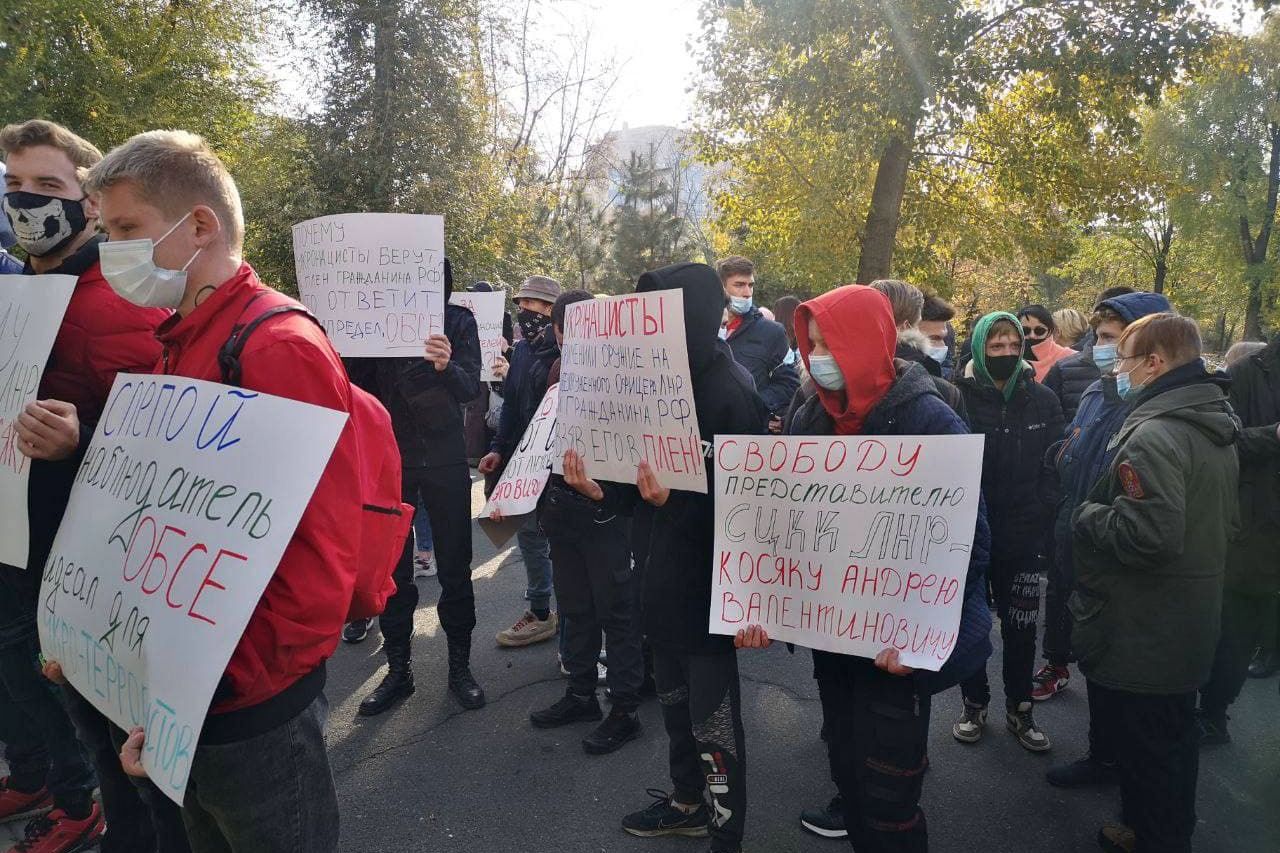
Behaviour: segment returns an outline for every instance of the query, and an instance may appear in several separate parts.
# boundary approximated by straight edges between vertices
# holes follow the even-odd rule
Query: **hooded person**
[[[1089,320],[1090,330],[1080,342],[1080,351],[1053,364],[1046,373],[1042,382],[1059,397],[1066,420],[1071,421],[1085,392],[1104,373],[1109,373],[1114,362],[1115,344],[1124,327],[1143,316],[1173,310],[1168,300],[1163,294],[1132,292],[1107,298],[1097,304]],[[1099,338],[1099,327],[1103,327],[1103,339]]]
[[[1210,674],[1219,635],[1224,570],[1230,541],[1240,527],[1238,448],[1240,424],[1224,391],[1228,378],[1205,370],[1199,329],[1192,319],[1162,312],[1129,324],[1117,345],[1115,372],[1118,394],[1134,403],[1114,441],[1117,446],[1112,463],[1071,517],[1076,584],[1068,605],[1074,620],[1072,644],[1092,691],[1091,710],[1115,750],[1125,825],[1104,825],[1098,843],[1108,851],[1189,853],[1196,824],[1195,806],[1200,738],[1195,719],[1196,692]]]
[[[472,635],[475,625],[474,594],[471,577],[471,487],[463,427],[463,407],[480,394],[480,347],[476,322],[469,309],[448,303],[453,283],[451,263],[444,261],[445,310],[443,335],[433,335],[427,343],[427,357],[346,359],[351,379],[379,399],[388,410],[401,456],[403,501],[424,508],[430,521],[440,590],[437,612],[448,643],[448,691],[468,710],[484,706],[485,697],[469,668]],[[396,588],[379,619],[389,668],[381,683],[360,702],[359,713],[366,716],[378,715],[415,691],[411,662],[412,619],[419,597],[415,581],[414,539],[410,536],[393,574]],[[347,642],[360,642],[368,632],[368,619],[349,624],[343,634]]]
[[[1118,396],[1113,372],[1117,342],[1127,326],[1144,316],[1173,310],[1164,295],[1129,291],[1101,299],[1091,317],[1091,340],[1080,354],[1056,364],[1043,383],[1058,394],[1070,422],[1053,455],[1059,482],[1059,501],[1056,509],[1045,603],[1045,626],[1042,651],[1047,661],[1033,677],[1033,701],[1048,700],[1066,688],[1070,682],[1071,642],[1071,618],[1066,606],[1074,581],[1070,520],[1071,512],[1084,501],[1092,485],[1106,472],[1116,448],[1111,441],[1122,425],[1132,403]],[[1110,752],[1090,727],[1090,758],[1048,771],[1052,784],[1067,786],[1112,778]],[[1089,383],[1080,391],[1075,390],[1087,379]]]
[[[714,853],[738,853],[746,814],[745,746],[736,655],[732,638],[709,634],[715,507],[714,469],[707,465],[708,493],[666,490],[658,485],[648,464],[642,461],[636,483],[643,502],[637,507],[637,526],[648,533],[647,541],[636,545],[637,553],[647,555],[643,565],[642,628],[653,648],[654,672],[670,747],[671,795],[658,796],[650,807],[624,817],[623,829],[637,836],[710,834]],[[735,360],[730,349],[718,336],[725,297],[715,270],[704,264],[682,263],[647,272],[639,280],[637,292],[682,290],[686,341],[696,415],[704,446],[712,446],[715,435],[760,434],[764,429],[766,410],[750,376]],[[704,790],[710,788],[712,808],[704,802]]]
[[[979,318],[972,333],[972,359],[958,385],[964,397],[971,429],[985,436],[982,480],[992,537],[989,583],[999,616],[1003,646],[1003,674],[1007,726],[1026,750],[1044,752],[1052,745],[1033,719],[1031,698],[1039,606],[1039,565],[1047,543],[1057,494],[1053,471],[1045,463],[1046,452],[1062,433],[1063,417],[1056,395],[1034,380],[1033,370],[1022,357],[1024,342],[1021,324],[1011,313],[995,312]],[[976,743],[983,735],[991,693],[985,667],[961,684],[965,710],[953,728],[953,736],[963,743]]]
[[[927,850],[926,824],[918,803],[928,762],[927,743],[932,695],[953,685],[984,665],[991,651],[989,636],[991,621],[985,598],[985,573],[989,540],[984,506],[979,507],[955,650],[939,672],[914,671],[898,663],[896,650],[885,649],[875,660],[814,650],[813,662],[828,733],[828,757],[839,794],[828,807],[803,814],[801,823],[813,831],[832,836],[846,830],[855,850]],[[966,426],[942,399],[930,374],[921,365],[894,358],[897,335],[888,299],[870,287],[849,284],[799,306],[795,320],[800,351],[818,391],[791,413],[785,431],[791,435],[947,435],[968,433]],[[743,647],[759,647],[770,642],[759,626],[750,626],[734,640]]]

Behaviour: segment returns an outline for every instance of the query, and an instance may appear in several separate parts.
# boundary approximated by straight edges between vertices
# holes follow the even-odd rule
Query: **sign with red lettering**
[[[318,317],[335,347],[343,357],[420,356],[429,335],[443,332],[444,298],[444,220],[438,215],[387,213],[357,213],[326,216],[293,225],[293,237],[296,275],[301,301]]]
[[[979,500],[984,440],[979,434],[932,436],[717,436],[714,458],[716,469],[716,528],[710,632],[731,635],[751,625],[761,625],[771,638],[821,650],[873,658],[885,648],[896,648],[903,665],[937,671],[955,648]]]
[[[143,725],[147,734],[143,762],[152,781],[181,805],[198,738],[216,686],[314,491],[348,416],[344,413],[219,384],[177,377],[119,374],[77,475],[68,506],[44,571],[37,612],[43,656],[58,663],[76,690],[122,729]]]
[[[476,321],[481,351],[481,364],[480,381],[485,382],[499,381],[493,370],[494,362],[502,355],[506,342],[503,336],[503,320],[506,304],[506,294],[502,292],[463,292],[453,292],[449,300],[449,304],[464,307],[471,311]]]
[[[0,485],[0,564],[27,569],[29,553],[28,487],[31,460],[19,448],[15,424],[27,405],[35,401],[41,378],[48,362],[51,350],[76,283],[76,277],[67,275],[0,275],[0,383]]]
[[[559,385],[552,385],[548,389],[485,506],[482,515],[487,518],[496,509],[505,517],[527,514],[534,510],[549,478],[555,446],[554,428],[558,401]]]
[[[557,451],[553,458],[554,471],[561,474],[564,451],[575,450],[582,456],[587,474],[596,479],[635,484],[639,461],[648,460],[660,483],[670,488],[707,493],[707,469],[693,396],[685,334],[682,290],[667,290],[585,300],[569,305],[565,317],[558,413],[556,424]]]

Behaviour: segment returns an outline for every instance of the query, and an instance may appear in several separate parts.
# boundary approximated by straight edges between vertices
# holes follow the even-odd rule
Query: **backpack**
[[[402,555],[411,526],[414,508],[401,500],[401,461],[388,412],[375,397],[350,382],[351,407],[349,417],[355,436],[359,482],[358,498],[362,507],[359,530],[354,531],[358,541],[355,586],[345,622],[380,615],[396,587],[392,574]],[[248,322],[234,325],[230,335],[219,351],[218,358],[223,384],[240,386],[242,372],[240,357],[252,333],[266,321],[276,316],[289,313],[301,314],[324,329],[317,318],[305,307],[291,300],[267,308]],[[246,304],[245,309],[264,294],[257,294]]]

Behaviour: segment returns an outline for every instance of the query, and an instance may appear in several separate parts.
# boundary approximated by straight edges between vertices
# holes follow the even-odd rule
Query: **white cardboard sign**
[[[76,283],[76,277],[68,275],[0,275],[0,439],[0,563],[25,569],[29,560],[30,536],[28,507],[29,459],[18,449],[15,422],[28,404],[34,401],[58,331]]]
[[[826,651],[873,658],[886,647],[897,648],[903,665],[937,671],[955,647],[979,501],[984,440],[980,434],[937,436],[716,437],[716,530],[710,632],[731,635],[754,623],[763,626],[771,638]]]
[[[554,426],[556,419],[559,385],[552,385],[548,389],[535,414],[482,511],[485,518],[496,508],[503,516],[509,517],[526,514],[534,510],[549,478],[555,446]]]
[[[481,362],[480,381],[485,382],[499,381],[493,370],[494,362],[502,356],[505,340],[503,336],[503,318],[506,302],[506,294],[502,292],[454,292],[450,298],[450,304],[464,307],[472,312],[476,320],[481,350]]]
[[[573,449],[582,456],[587,474],[596,479],[635,484],[638,462],[647,459],[662,486],[706,494],[707,473],[693,396],[684,325],[683,291],[666,290],[585,300],[568,305],[564,322],[554,470],[561,474],[563,452]]]
[[[321,217],[293,225],[295,265],[301,301],[317,316],[338,352],[345,357],[405,356],[419,354],[429,335],[443,332],[444,294],[444,221],[439,215],[384,213],[354,213]]]
[[[198,738],[215,688],[319,481],[347,417],[345,413],[219,384],[177,377],[119,374],[76,479],[66,514],[45,568],[38,607],[39,633],[44,656],[57,661],[76,690],[122,729],[143,725],[147,734],[143,763],[150,777],[171,799],[181,804]]]

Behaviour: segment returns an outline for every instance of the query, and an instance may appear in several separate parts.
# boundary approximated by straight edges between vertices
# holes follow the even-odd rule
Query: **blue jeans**
[[[525,524],[517,533],[518,545],[526,567],[527,579],[526,597],[531,610],[550,609],[553,586],[553,574],[549,541],[540,528],[535,514],[531,514]]]
[[[266,733],[233,743],[197,747],[184,800],[183,815],[193,853],[336,853],[338,848],[339,808],[323,735],[329,710],[323,693],[296,717]]]
[[[415,545],[416,550],[421,552],[434,551],[434,544],[432,530],[429,516],[426,507],[425,502],[419,492],[414,502],[416,506],[413,527],[416,540]]]

